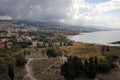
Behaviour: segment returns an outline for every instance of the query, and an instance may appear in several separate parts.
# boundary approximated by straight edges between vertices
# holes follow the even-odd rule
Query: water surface
[[[83,33],[80,35],[73,36],[71,39],[77,42],[91,43],[100,44],[114,46],[120,46],[120,44],[110,44],[111,42],[120,41],[120,30],[115,30],[113,31],[103,31],[88,33]]]

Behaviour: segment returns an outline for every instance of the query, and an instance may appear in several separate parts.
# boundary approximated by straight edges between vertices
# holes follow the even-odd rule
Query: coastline
[[[71,40],[72,37],[76,35],[66,35],[67,39]]]
[[[92,33],[88,34],[90,33],[86,34],[83,34],[83,33],[76,35],[73,36],[72,34],[72,37],[68,37],[68,39],[71,39],[76,42],[77,40],[77,42],[81,42],[91,44],[98,44],[102,45],[115,46],[120,46],[120,39],[119,34],[119,30],[117,31],[104,31]],[[111,35],[112,33],[112,36],[109,37],[109,35]],[[114,40],[113,38],[114,36]]]

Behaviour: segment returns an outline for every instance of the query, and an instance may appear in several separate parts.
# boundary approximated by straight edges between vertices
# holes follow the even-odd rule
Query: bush
[[[15,45],[13,46],[18,45],[22,48],[26,48],[30,45],[32,45],[32,43],[30,42],[14,42],[13,44]]]
[[[8,74],[11,79],[11,80],[15,80],[14,79],[15,74],[13,65],[9,65],[8,68]]]
[[[24,76],[24,74],[19,74],[16,78],[16,80],[23,80]]]
[[[102,61],[98,62],[97,57],[92,57],[88,59],[90,60],[80,61],[82,60],[76,57],[69,57],[67,61],[67,62],[64,63],[61,67],[61,73],[65,78],[67,80],[73,80],[78,77],[83,77],[93,79],[96,77],[96,73],[99,72],[106,72],[110,71],[113,67],[112,68],[112,64],[109,63],[109,62],[101,60]]]
[[[48,57],[57,57],[59,54],[56,52],[55,52],[54,48],[49,48],[48,50],[47,48],[47,53]]]
[[[24,56],[19,54],[20,55],[16,55],[15,57],[16,61],[15,65],[18,66],[24,66],[27,62],[27,61]]]
[[[7,69],[5,62],[5,61],[0,60],[0,74],[6,71]]]
[[[68,60],[68,62],[65,62],[61,67],[61,73],[65,78],[67,80],[73,80],[78,77],[82,74],[83,68],[82,62],[79,58],[75,57],[69,57]]]
[[[24,50],[23,52],[25,56],[28,55],[30,55],[32,53],[28,50]]]
[[[98,68],[100,72],[107,72],[111,70],[112,68],[112,67],[110,63],[105,61],[102,61],[98,64]]]

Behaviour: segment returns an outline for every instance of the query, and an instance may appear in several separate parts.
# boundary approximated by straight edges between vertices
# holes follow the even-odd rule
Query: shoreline
[[[71,40],[72,37],[76,35],[66,35],[67,39]]]
[[[119,40],[119,37],[115,39],[115,42],[114,39],[113,40],[110,39],[110,40],[109,39],[105,41],[101,40],[100,41],[97,41],[97,38],[93,39],[92,38],[88,38],[88,36],[86,36],[86,35],[88,35],[88,34],[85,34],[86,37],[83,37],[84,39],[82,40],[82,36],[81,35],[84,35],[83,33],[77,34],[77,35],[67,35],[67,39],[70,39],[71,40],[71,39],[76,42],[77,41],[78,42],[88,43],[88,44],[100,44],[100,45],[108,45],[108,46],[119,46],[120,47],[120,40]],[[117,32],[115,31],[115,32],[110,32],[110,33],[114,33],[115,34],[119,32],[119,30]],[[91,34],[94,34],[94,35],[89,36],[90,37],[92,36],[94,38],[93,36],[98,33],[91,33]],[[103,34],[107,34],[108,35],[109,32],[108,31]],[[99,34],[105,31],[99,32]],[[75,38],[73,37],[76,36]],[[79,38],[81,38],[80,40]],[[96,35],[99,36],[99,35]],[[78,36],[77,36],[78,35]],[[103,36],[103,35],[102,35]],[[105,36],[106,37],[106,36]]]

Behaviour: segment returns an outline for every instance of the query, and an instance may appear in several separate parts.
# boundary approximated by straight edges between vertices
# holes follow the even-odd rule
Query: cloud
[[[69,16],[73,19],[68,20],[71,22],[73,20],[74,20],[73,22],[78,25],[78,24],[81,25],[79,24],[88,25],[98,25],[107,27],[118,28],[120,27],[120,22],[119,24],[120,18],[120,17],[117,16],[112,14],[105,14],[107,13],[111,12],[109,11],[120,10],[120,1],[118,0],[113,0],[102,3],[96,4],[92,3],[88,3],[83,0],[73,0],[71,7],[68,8],[70,9],[68,15],[71,15]],[[63,20],[61,21],[64,22],[68,22],[64,20]]]
[[[119,24],[120,18],[120,17],[117,16],[112,14],[107,14],[115,10],[120,10],[120,0],[111,0],[103,2],[97,3],[89,3],[85,1],[87,0],[1,0],[0,3],[0,14],[1,18],[0,19],[6,19],[4,18],[11,19],[25,20],[38,21],[57,21],[70,24],[85,25],[98,25],[114,27],[120,27],[120,22]],[[7,16],[7,17],[4,16],[8,15]]]
[[[13,19],[9,16],[0,16],[0,20],[11,20]]]
[[[66,16],[65,9],[66,11],[66,7],[67,9],[71,3],[71,1],[69,0],[48,0],[50,1],[46,0],[34,0],[36,1],[30,0],[1,0],[0,3],[0,14],[1,16],[8,15],[12,17],[13,19],[17,19],[32,20],[55,20],[64,18],[68,18]]]
[[[95,24],[105,26],[114,28],[119,27],[120,27],[120,22],[119,24],[120,18],[120,17],[111,13],[112,14],[107,14],[105,13],[110,13],[112,11],[116,10],[120,10],[120,0],[110,0],[112,1],[108,1],[103,3],[98,4],[94,4],[95,8],[94,6],[94,10],[93,8],[90,13],[92,15],[90,15],[93,19],[91,20],[93,20]]]

